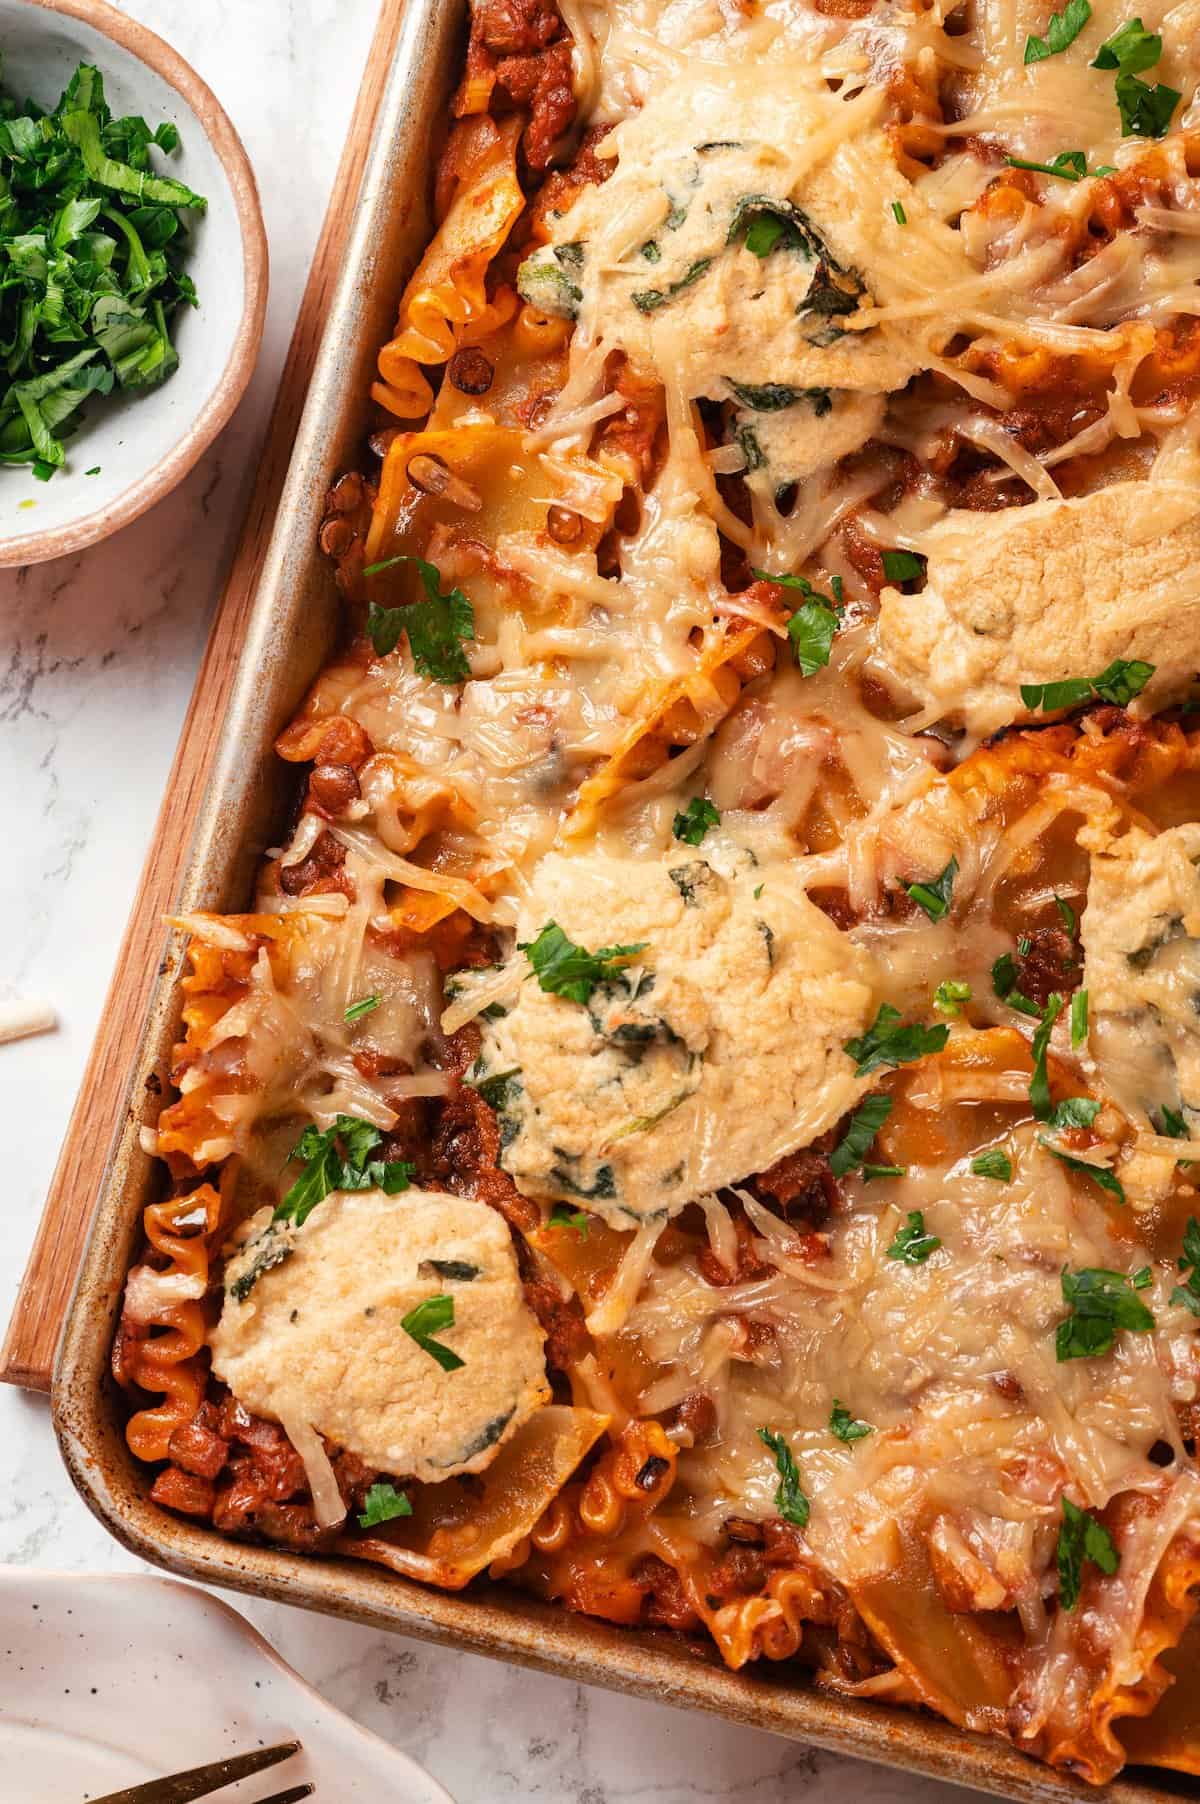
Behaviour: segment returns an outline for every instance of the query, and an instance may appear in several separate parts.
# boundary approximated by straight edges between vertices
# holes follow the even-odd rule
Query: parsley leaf
[[[385,1481],[378,1481],[370,1486],[364,1500],[364,1509],[358,1516],[358,1523],[365,1528],[377,1526],[397,1518],[408,1517],[413,1514],[412,1506],[406,1494]]]
[[[1123,72],[1116,77],[1115,88],[1123,135],[1157,140],[1166,134],[1172,114],[1182,97],[1181,92],[1161,83],[1152,88],[1137,77]]]
[[[844,1136],[830,1156],[829,1165],[834,1175],[840,1177],[846,1175],[862,1164],[880,1128],[891,1113],[893,1101],[890,1096],[880,1093],[867,1097],[852,1116]]]
[[[875,1431],[872,1425],[852,1417],[848,1409],[835,1397],[833,1403],[829,1420],[829,1429],[834,1436],[844,1443],[849,1444],[864,1438]]]
[[[1011,953],[1005,953],[994,962],[991,972],[994,994],[1008,1007],[1031,1016],[1040,1017],[1043,1011],[1018,986],[1019,975],[1014,957]]]
[[[962,1014],[962,1004],[972,999],[971,985],[967,981],[948,979],[941,982],[934,993],[933,1000],[934,1007],[955,1019]]]
[[[315,1206],[334,1190],[356,1191],[377,1188],[390,1195],[407,1190],[415,1169],[409,1162],[369,1160],[368,1155],[384,1138],[373,1124],[351,1116],[339,1115],[331,1128],[322,1132],[310,1123],[288,1157],[303,1163],[304,1170],[274,1211],[274,1221],[291,1220],[299,1228]]]
[[[765,1426],[758,1430],[759,1438],[773,1453],[780,1480],[774,1499],[776,1509],[781,1517],[798,1527],[803,1528],[807,1525],[810,1514],[810,1503],[801,1488],[798,1470],[790,1448],[784,1436]]]
[[[1077,931],[1077,916],[1075,911],[1065,899],[1055,894],[1054,901],[1065,929],[1069,936],[1074,937]]]
[[[1200,1317],[1200,1224],[1195,1217],[1189,1217],[1184,1231],[1181,1255],[1177,1263],[1184,1282],[1172,1289],[1169,1300],[1172,1305],[1181,1304],[1195,1316]]]
[[[863,1180],[868,1182],[877,1179],[904,1176],[907,1172],[907,1167],[896,1165],[887,1165],[864,1163],[862,1167],[862,1174]]]
[[[900,1011],[886,1003],[881,1005],[874,1022],[865,1035],[844,1042],[844,1049],[856,1062],[856,1077],[863,1077],[880,1068],[913,1062],[927,1055],[943,1050],[949,1037],[949,1028],[944,1025],[927,1028],[919,1024],[900,1024]]]
[[[1161,1121],[1160,1133],[1167,1137],[1178,1139],[1189,1139],[1190,1135],[1183,1113],[1164,1105],[1159,1112]]]
[[[454,1326],[455,1316],[454,1298],[447,1294],[441,1294],[426,1299],[402,1318],[401,1328],[408,1335],[448,1373],[461,1368],[466,1364],[457,1354],[432,1337],[437,1333]]]
[[[1083,179],[1087,175],[1086,154],[1082,149],[1060,152],[1050,164],[1006,156],[1005,161],[1008,166],[1062,178],[1074,183]]]
[[[834,600],[820,592],[803,576],[772,573],[755,567],[751,573],[754,578],[799,591],[804,598],[803,604],[789,619],[787,628],[795,661],[803,676],[811,677],[828,664],[842,606],[840,579],[833,578]]]
[[[1120,1180],[1110,1168],[1075,1157],[1059,1149],[1043,1136],[1040,1140],[1041,1145],[1065,1166],[1088,1177],[1102,1189],[1114,1196],[1119,1203],[1124,1204],[1126,1200],[1124,1190]]]
[[[929,883],[913,883],[904,886],[910,898],[917,903],[931,920],[936,922],[944,917],[948,911],[951,903],[954,880],[959,870],[958,860],[953,857],[938,877]]]
[[[590,1218],[586,1212],[581,1210],[572,1212],[564,1204],[557,1204],[553,1209],[549,1219],[549,1226],[560,1229],[573,1228],[581,1239],[587,1239],[590,1227]]]
[[[1028,65],[1060,53],[1070,45],[1085,27],[1091,18],[1091,7],[1088,0],[1068,0],[1061,12],[1053,12],[1048,23],[1045,39],[1032,34],[1027,37],[1023,62]]]
[[[649,942],[603,947],[593,953],[571,942],[556,922],[550,922],[543,927],[534,942],[518,943],[518,949],[526,952],[541,989],[584,1005],[599,984],[612,978],[629,958],[646,949]]]
[[[719,823],[720,813],[713,803],[706,798],[692,797],[685,812],[676,812],[673,823],[673,834],[676,839],[697,847],[703,840],[709,829]]]
[[[906,550],[893,549],[882,552],[882,560],[885,577],[889,582],[897,585],[923,577],[925,569],[925,559],[921,556]]]
[[[343,1019],[348,1024],[352,1024],[362,1019],[379,1007],[382,1001],[382,997],[376,993],[363,998],[349,1006],[344,1013]]]
[[[1076,991],[1072,997],[1070,1016],[1070,1037],[1073,1050],[1085,1042],[1088,1034],[1088,1018],[1089,996],[1087,989],[1081,989]]]
[[[1032,1111],[1036,1119],[1048,1122],[1051,1118],[1051,1105],[1047,1071],[1047,1055],[1052,1029],[1063,1007],[1063,997],[1057,992],[1051,992],[1032,1041],[1034,1068],[1029,1091]]]
[[[997,1181],[1008,1182],[1012,1180],[1013,1168],[1011,1159],[1002,1149],[997,1148],[988,1150],[972,1159],[970,1168],[973,1174]]]
[[[909,1211],[906,1226],[899,1230],[892,1243],[886,1250],[887,1258],[909,1264],[922,1264],[943,1244],[939,1237],[926,1233],[923,1211]]]
[[[1155,666],[1144,661],[1116,659],[1094,679],[1069,679],[1045,684],[1019,685],[1023,704],[1032,711],[1041,710],[1051,712],[1074,707],[1095,698],[1123,707],[1142,691],[1154,673]]]
[[[169,330],[180,308],[196,304],[196,290],[184,267],[190,243],[183,213],[202,213],[207,202],[183,184],[157,172],[150,152],[178,146],[176,128],[162,125],[154,133],[139,116],[113,118],[99,69],[81,62],[52,112],[0,93],[0,464],[29,465],[35,478],[48,481],[67,461],[63,443],[80,427],[88,398],[152,387],[171,375],[179,361]]]
[[[1162,55],[1162,40],[1160,35],[1146,30],[1140,17],[1134,17],[1104,42],[1090,67],[1106,70],[1120,70],[1129,74],[1138,74],[1153,66]]]
[[[372,602],[369,606],[366,631],[380,656],[393,652],[402,632],[407,634],[415,668],[419,673],[444,684],[467,682],[471,674],[462,643],[475,637],[474,607],[457,586],[442,594],[440,573],[436,566],[417,556],[400,555],[367,567],[362,574],[372,576],[403,563],[415,563],[425,590],[425,599],[399,607],[384,607]]]
[[[1061,1276],[1062,1295],[1071,1312],[1058,1326],[1056,1333],[1056,1358],[1061,1363],[1075,1358],[1104,1356],[1112,1350],[1117,1330],[1144,1332],[1153,1330],[1154,1316],[1135,1294],[1140,1273],[1132,1280],[1125,1274],[1101,1268],[1085,1268],[1073,1273],[1065,1267]]]
[[[838,624],[837,615],[820,602],[815,600],[806,603],[789,618],[787,629],[795,661],[803,676],[810,677],[829,663],[832,645]]]
[[[1065,1610],[1072,1611],[1077,1605],[1081,1591],[1083,1562],[1088,1560],[1107,1576],[1115,1574],[1119,1566],[1119,1556],[1109,1533],[1092,1515],[1077,1506],[1063,1493],[1061,1500],[1064,1515],[1057,1542],[1056,1559],[1059,1578],[1059,1600]]]
[[[1053,1130],[1076,1127],[1090,1127],[1099,1111],[1100,1103],[1093,1099],[1082,1097],[1069,1097],[1055,1105],[1046,1124]]]

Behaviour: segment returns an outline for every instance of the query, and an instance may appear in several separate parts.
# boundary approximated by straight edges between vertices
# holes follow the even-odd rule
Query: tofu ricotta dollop
[[[518,927],[518,942],[532,942],[545,923],[556,922],[572,942],[588,949],[645,942],[645,948],[580,1003],[542,990],[532,974],[521,982],[507,1014],[486,1021],[476,1081],[492,1079],[501,1122],[501,1163],[527,1196],[580,1202],[619,1229],[675,1212],[697,1196],[761,1170],[822,1134],[854,1104],[863,1088],[843,1043],[864,1030],[873,1012],[873,969],[869,955],[838,930],[785,873],[746,862],[729,876],[683,845],[662,859],[634,860],[605,855],[549,856],[538,869]]]
[[[915,595],[884,588],[879,621],[880,647],[891,670],[938,716],[959,719],[972,733],[985,734],[1030,716],[1021,699],[1020,685],[1099,676],[1115,659],[1143,660],[1155,666],[1155,674],[1130,711],[1152,713],[1180,693],[1200,667],[1200,495],[1179,485],[1129,481],[1071,500],[1041,502],[988,514],[951,512],[924,536],[928,561],[924,587]]]
[[[1200,823],[1187,823],[1153,836],[1136,829],[1092,857],[1087,906],[1080,926],[1085,955],[1084,982],[1089,992],[1089,1045],[1117,1102],[1132,1113],[1159,1118],[1164,1107],[1183,1112],[1190,1123],[1200,1122],[1200,866]]]
[[[331,1193],[298,1229],[263,1221],[226,1265],[223,1314],[212,1336],[213,1369],[247,1408],[284,1424],[302,1424],[387,1474],[430,1482],[486,1468],[504,1442],[548,1399],[542,1331],[524,1299],[509,1230],[495,1210],[471,1198],[412,1189],[393,1196],[377,1191]],[[453,1322],[432,1334],[463,1363],[449,1371],[402,1325],[420,1305],[438,1296],[453,1299]]]

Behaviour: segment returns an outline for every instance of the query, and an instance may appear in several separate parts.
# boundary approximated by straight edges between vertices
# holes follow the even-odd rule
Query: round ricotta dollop
[[[484,1469],[521,1425],[549,1398],[541,1328],[525,1302],[509,1230],[495,1210],[471,1198],[412,1189],[390,1197],[381,1191],[330,1194],[298,1229],[264,1223],[227,1262],[222,1316],[211,1338],[213,1370],[249,1410],[285,1423],[301,1422],[385,1473],[430,1482]],[[463,1362],[449,1372],[402,1324],[414,1310],[436,1296],[453,1299],[453,1324],[432,1330],[432,1338]]]
[[[1087,496],[1038,502],[990,513],[951,511],[925,534],[922,546],[928,557],[923,587],[912,595],[885,587],[880,598],[880,649],[896,676],[939,717],[961,720],[970,732],[982,735],[1031,716],[1020,687],[1101,675],[1117,659],[1149,662],[1155,672],[1131,707],[1136,715],[1160,709],[1188,686],[1200,662],[1200,497],[1179,483],[1119,482]]]
[[[1164,1106],[1182,1111],[1193,1125],[1200,1114],[1200,823],[1185,823],[1153,836],[1136,827],[1109,844],[1093,846],[1086,907],[1080,926],[1085,958],[1083,982],[1089,994],[1089,1046],[1113,1095],[1127,1112],[1155,1120]]]
[[[584,1005],[541,989],[532,975],[520,984],[514,1004],[501,1018],[486,1021],[476,1081],[488,1082],[501,1117],[501,1163],[525,1195],[580,1202],[619,1229],[674,1212],[699,1195],[757,1172],[832,1127],[864,1090],[843,1043],[864,1031],[874,1011],[872,959],[820,911],[785,871],[750,864],[727,876],[682,844],[661,860],[551,854],[538,869],[518,926],[518,942],[532,942],[551,920],[586,950],[644,942],[646,948],[595,989]]]

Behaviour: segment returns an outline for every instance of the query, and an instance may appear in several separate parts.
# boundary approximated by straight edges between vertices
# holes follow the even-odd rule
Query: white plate
[[[332,1707],[275,1654],[267,1642],[229,1606],[199,1589],[146,1575],[83,1576],[0,1566],[0,1801],[4,1804],[75,1804],[150,1778],[297,1737],[303,1752],[250,1781],[218,1793],[220,1804],[246,1804],[303,1779],[315,1782],[314,1804],[454,1804],[446,1791],[403,1754]]]

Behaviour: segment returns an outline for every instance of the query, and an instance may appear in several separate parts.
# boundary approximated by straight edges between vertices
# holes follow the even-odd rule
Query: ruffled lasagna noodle
[[[365,1558],[437,1586],[501,1581],[611,1622],[709,1637],[732,1668],[781,1662],[804,1684],[933,1712],[1102,1786],[1129,1761],[1200,1773],[1195,1613],[1200,1593],[1200,1203],[1186,1146],[1200,1122],[1200,515],[1200,122],[1195,11],[977,0],[958,7],[865,0],[480,0],[432,189],[435,229],[379,360],[372,470],[337,483],[321,538],[348,603],[345,640],[277,745],[307,776],[300,808],[246,915],[192,917],[173,1095],[143,1133],[170,1173],[128,1284],[113,1365],[131,1400],[128,1438],[162,1504],[238,1535]]]

